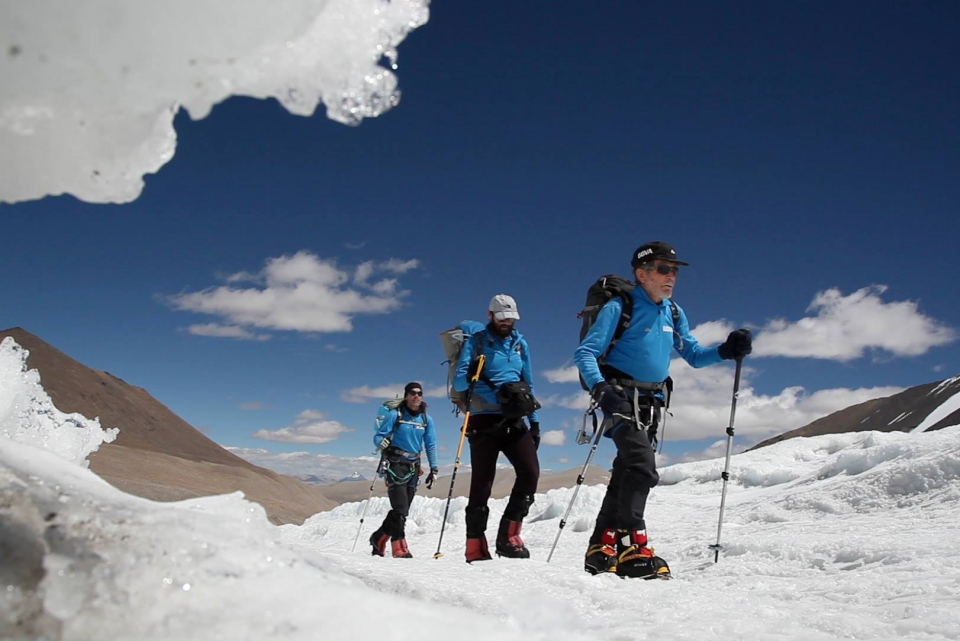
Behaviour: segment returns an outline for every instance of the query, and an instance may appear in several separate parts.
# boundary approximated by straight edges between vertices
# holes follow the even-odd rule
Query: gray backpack
[[[455,327],[444,331],[440,333],[440,339],[446,358],[443,364],[448,365],[447,380],[447,397],[455,404],[454,414],[465,412],[467,408],[465,402],[466,391],[461,392],[453,390],[452,383],[464,344],[476,333],[486,328],[482,323],[475,321],[463,321]]]

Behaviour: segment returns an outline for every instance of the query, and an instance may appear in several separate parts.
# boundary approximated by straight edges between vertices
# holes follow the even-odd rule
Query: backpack
[[[582,319],[580,333],[580,343],[595,322],[600,311],[606,303],[618,297],[622,299],[621,313],[613,336],[605,351],[598,359],[598,365],[602,366],[607,355],[630,325],[632,313],[632,292],[636,286],[634,282],[625,278],[612,274],[601,276],[588,290],[584,307],[576,316]],[[675,328],[679,326],[680,316],[678,306],[670,299],[671,311]],[[678,339],[675,333],[675,345],[678,349],[682,349],[682,339]],[[580,374],[581,387],[587,391],[591,391]],[[676,345],[676,340],[680,341],[679,346]]]
[[[391,441],[396,432],[400,422],[401,413],[399,409],[404,400],[400,398],[395,398],[384,401],[378,409],[376,418],[377,432],[383,426],[391,410],[397,410],[397,416],[391,431],[386,437]]]
[[[455,404],[454,414],[466,411],[465,399],[467,392],[453,390],[452,383],[464,344],[475,334],[485,328],[485,324],[475,321],[463,321],[455,327],[440,333],[440,340],[447,359],[442,363],[448,365],[447,382],[447,397]]]

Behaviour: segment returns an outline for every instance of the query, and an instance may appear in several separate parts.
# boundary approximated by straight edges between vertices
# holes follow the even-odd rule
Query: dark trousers
[[[496,472],[496,464],[500,453],[504,454],[516,471],[516,478],[504,516],[511,520],[520,521],[526,516],[537,489],[540,468],[535,444],[523,420],[505,422],[501,414],[482,414],[470,416],[468,428],[472,474],[468,510],[485,507],[491,494]]]
[[[394,469],[399,471],[401,475],[412,473],[407,480],[400,482],[388,471],[384,476],[387,489],[387,493],[392,509],[388,512],[379,530],[394,539],[405,539],[405,523],[418,486],[420,467],[419,462],[409,462],[401,461],[399,465],[393,461]]]
[[[659,480],[654,452],[645,429],[638,428],[634,421],[624,421],[612,428],[612,439],[618,451],[613,463],[612,474],[597,519],[593,542],[599,542],[599,533],[606,528],[629,529],[645,529],[644,512],[650,489],[656,486]],[[641,408],[641,420],[645,422],[649,421],[650,408]]]
[[[404,517],[408,516],[410,506],[416,493],[418,480],[415,475],[407,484],[401,485],[395,485],[387,484],[387,493],[392,509]]]

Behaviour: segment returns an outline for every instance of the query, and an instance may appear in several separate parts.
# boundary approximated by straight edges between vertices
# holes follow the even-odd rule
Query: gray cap
[[[520,315],[515,301],[511,296],[504,294],[497,294],[491,299],[488,310],[493,313],[495,320],[515,319],[519,321]]]

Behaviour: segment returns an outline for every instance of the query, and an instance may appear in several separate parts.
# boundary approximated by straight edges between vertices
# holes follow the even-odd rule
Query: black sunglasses
[[[408,394],[408,395],[415,396],[423,396],[423,394],[422,390],[411,390]]]
[[[656,271],[658,274],[663,275],[673,274],[676,275],[679,273],[679,266],[673,265],[662,264],[658,264],[647,269],[649,270]]]

